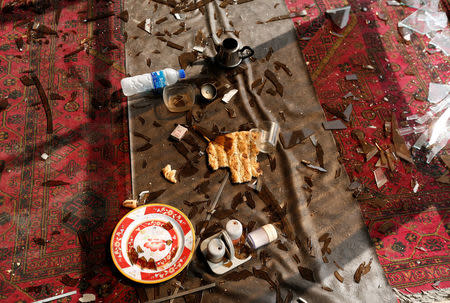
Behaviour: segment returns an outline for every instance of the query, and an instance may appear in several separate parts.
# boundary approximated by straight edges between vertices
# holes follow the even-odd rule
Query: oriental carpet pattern
[[[424,151],[413,152],[414,165],[402,161],[397,162],[395,171],[383,170],[389,181],[378,189],[373,174],[378,155],[366,163],[362,154],[357,152],[358,144],[350,135],[353,129],[363,130],[368,142],[373,143],[378,142],[385,150],[391,143],[390,135],[386,138],[383,132],[384,121],[390,121],[393,112],[401,127],[414,126],[413,121],[407,121],[406,117],[415,114],[421,115],[425,113],[428,104],[426,100],[429,82],[448,83],[450,79],[450,59],[441,53],[430,54],[426,51],[429,38],[414,34],[411,43],[405,44],[397,30],[397,23],[411,14],[416,9],[400,6],[387,6],[386,2],[326,0],[285,1],[291,12],[306,10],[308,16],[292,18],[297,30],[299,44],[320,102],[342,111],[348,104],[353,103],[353,114],[346,130],[332,131],[341,155],[340,160],[352,180],[359,180],[364,186],[363,194],[359,196],[361,212],[375,246],[379,260],[391,285],[406,293],[423,291],[450,287],[450,214],[450,185],[435,181],[448,170],[437,155],[429,165],[425,160]],[[352,6],[349,22],[344,29],[338,30],[324,14],[327,9],[348,5]],[[420,134],[412,134],[405,137],[407,144],[413,145]],[[441,10],[449,12],[449,2],[445,1],[441,3]],[[357,75],[357,81],[349,81],[344,77],[350,74]],[[419,184],[418,192],[413,192],[415,179]],[[328,120],[333,120],[333,115],[324,110]],[[354,97],[344,98],[350,91]],[[384,202],[377,205],[374,199]],[[448,155],[448,149],[440,152]],[[373,69],[363,68],[369,64]]]
[[[96,294],[97,300],[130,302],[135,300],[134,288],[122,283],[120,274],[113,272],[109,252],[109,237],[115,225],[127,211],[120,207],[122,201],[131,195],[128,133],[126,101],[118,91],[120,79],[124,76],[124,39],[121,20],[114,15],[89,22],[82,21],[105,12],[119,13],[123,10],[121,1],[5,1],[1,2],[0,25],[0,99],[8,103],[8,107],[0,112],[0,158],[3,168],[0,173],[0,300],[4,302],[30,302],[75,290],[79,291],[76,295],[62,299],[58,302],[77,302],[81,291]],[[53,133],[47,133],[47,118],[35,85],[25,86],[32,73],[39,79],[49,101],[53,123]],[[17,6],[21,2],[31,2],[31,6]],[[46,32],[39,31],[38,23],[45,26]]]

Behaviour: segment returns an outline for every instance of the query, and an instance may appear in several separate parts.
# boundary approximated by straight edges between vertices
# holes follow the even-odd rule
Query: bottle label
[[[157,89],[165,87],[167,85],[166,83],[166,79],[163,71],[156,71],[158,72],[153,72],[151,73],[153,84],[154,89]]]

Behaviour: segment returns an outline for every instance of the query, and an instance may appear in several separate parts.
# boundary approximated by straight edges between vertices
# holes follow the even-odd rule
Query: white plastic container
[[[243,231],[243,228],[241,223],[237,220],[231,219],[233,220],[229,220],[226,225],[226,230],[230,237],[234,245],[238,244],[242,235]]]
[[[211,240],[208,244],[207,249],[207,258],[210,262],[215,263],[221,262],[225,254],[225,244],[221,239],[217,238]]]
[[[278,236],[277,232],[275,228],[272,224],[267,224],[258,229],[253,231],[249,233],[247,237],[247,241],[251,247],[253,249],[257,249],[260,247],[270,243],[276,240]]]
[[[164,88],[165,86],[175,84],[179,79],[183,79],[186,77],[184,69],[177,70],[170,68],[166,68],[166,69],[150,73],[125,78],[121,80],[122,90],[125,96],[129,96],[140,93],[157,89]]]

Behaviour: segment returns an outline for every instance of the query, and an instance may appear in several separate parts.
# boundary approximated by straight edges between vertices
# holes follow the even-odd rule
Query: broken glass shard
[[[337,119],[337,120],[328,121],[324,122],[322,122],[324,129],[329,130],[339,130],[348,128],[346,126],[341,120]]]
[[[344,119],[344,120],[348,122],[350,119],[351,114],[353,109],[353,105],[351,104],[349,104],[346,108],[343,113]]]
[[[437,83],[429,83],[429,87],[428,96],[427,100],[431,103],[438,103],[445,100],[445,101],[450,100],[450,85]],[[448,39],[448,43],[450,43],[450,36]]]
[[[288,131],[280,133],[280,140],[282,144],[285,149],[288,149],[300,143],[305,139],[312,135],[314,131],[308,128],[302,128],[304,129],[294,131],[292,132]]]
[[[434,31],[443,30],[447,25],[447,17],[445,12],[433,12],[422,10],[418,10],[397,24],[400,27],[405,27],[410,29],[420,34],[424,35]]]
[[[388,181],[382,169],[383,168],[378,168],[372,173],[374,173],[376,184],[378,188],[380,188]]]
[[[434,46],[438,49],[442,51],[446,56],[450,56],[450,29],[446,29],[441,32],[436,34],[433,38],[429,43],[429,44]]]
[[[359,80],[358,79],[358,78],[356,74],[350,74],[345,76],[346,80],[351,81]]]
[[[342,29],[346,26],[349,20],[349,18],[351,7],[350,5],[342,7],[328,10],[325,12],[328,14],[335,25]]]
[[[427,10],[428,11],[435,12],[439,11],[439,0],[402,0],[401,2],[405,5],[411,7],[419,9]]]

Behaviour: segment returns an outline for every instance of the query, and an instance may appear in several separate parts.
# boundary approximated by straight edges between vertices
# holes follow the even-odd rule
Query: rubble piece
[[[48,99],[46,95],[45,91],[39,79],[35,74],[31,74],[31,78],[37,90],[46,116],[47,122],[47,134],[52,134],[53,132],[53,121],[52,114]]]
[[[167,41],[167,46],[168,46],[175,49],[182,51],[184,50],[184,46],[182,46],[171,41]]]
[[[348,122],[350,121],[350,117],[352,113],[353,109],[353,105],[351,104],[349,104],[346,108],[343,113],[344,119],[344,120]]]
[[[263,79],[261,78],[260,78],[256,79],[256,80],[252,82],[251,87],[252,90],[257,87],[261,85],[263,83]]]
[[[386,15],[383,13],[377,12],[376,14],[378,18],[386,23],[388,19],[387,15]]]
[[[404,139],[400,134],[398,130],[398,123],[395,117],[395,113],[392,113],[392,140],[394,144],[395,152],[397,156],[410,163],[413,163],[410,152],[405,143]]]
[[[388,166],[391,171],[394,171],[395,169],[395,157],[391,148],[388,148],[385,152]]]
[[[272,47],[270,47],[265,57],[265,60],[268,62],[270,59],[274,51]]]
[[[441,155],[440,157],[441,159],[447,167],[449,170],[450,168],[450,155]]]
[[[345,77],[347,81],[354,81],[358,80],[358,78],[356,74],[348,74],[350,75],[346,75]]]
[[[22,52],[23,51],[24,41],[22,37],[19,37],[15,39],[15,42],[17,47],[20,52]]]
[[[280,68],[284,70],[289,77],[291,77],[293,75],[290,69],[284,64],[279,61],[275,61],[274,64],[276,70],[279,70]]]
[[[318,141],[315,135],[314,134],[310,136],[311,143],[316,147],[318,143]]]
[[[347,127],[341,120],[337,119],[338,120],[334,120],[323,122],[322,123],[324,129],[329,130],[339,130],[346,129]]]
[[[150,34],[152,34],[153,24],[152,26],[151,20],[149,17],[138,24],[137,27],[141,29]]]
[[[222,96],[222,101],[225,103],[229,103],[234,96],[238,91],[237,89],[233,89],[224,94],[223,98]]]
[[[319,166],[314,165],[309,161],[305,160],[301,160],[301,163],[308,167],[309,168],[316,170],[320,172],[327,172],[327,170]]]
[[[440,30],[444,29],[447,25],[447,17],[445,12],[433,12],[420,9],[398,23],[398,27],[405,27],[410,29],[420,34],[425,35],[431,32]]]
[[[233,108],[226,106],[225,105],[225,110],[226,110],[230,118],[236,118],[237,116],[235,110]]]
[[[362,184],[358,181],[356,180],[351,183],[350,184],[347,189],[350,191],[359,190],[362,186]]]
[[[421,9],[432,12],[437,12],[439,9],[439,0],[425,0],[427,1],[419,0],[401,0],[402,4],[411,7],[418,9]]]
[[[346,99],[350,97],[354,97],[354,96],[352,92],[348,92],[347,94],[342,97],[345,99]]]
[[[116,16],[120,19],[125,22],[128,22],[129,18],[129,14],[127,10],[122,11],[119,15]]]
[[[365,262],[363,262],[360,264],[355,272],[354,277],[354,281],[357,283],[359,283],[361,279],[361,277],[369,272],[371,268],[372,259],[371,258],[369,262],[366,266]]]
[[[257,91],[257,94],[260,96],[267,81],[267,79],[264,79],[263,83],[262,84]]]
[[[168,20],[167,16],[166,15],[165,17],[163,17],[155,21],[155,24],[160,24]]]
[[[405,27],[398,27],[398,31],[400,35],[407,43],[411,41],[411,37],[413,33],[414,32],[410,29]]]
[[[178,58],[178,59],[181,69],[186,70],[187,67],[192,65],[197,59],[197,53],[195,52],[184,52],[186,53],[182,53]]]
[[[388,163],[387,159],[386,154],[383,149],[381,149],[377,143],[376,145],[378,149],[380,154],[380,158],[379,159],[375,165],[375,167],[379,167],[388,168]]]
[[[194,288],[193,289],[181,292],[179,292],[176,294],[175,294],[161,298],[156,299],[149,302],[155,303],[159,303],[167,301],[173,299],[186,296],[191,294],[205,290],[212,288],[216,286],[216,283],[212,283],[200,287]]]
[[[419,118],[420,117],[416,114],[408,116],[406,118],[407,121],[415,120]]]
[[[384,126],[384,131],[385,137],[387,137],[391,134],[392,130],[392,123],[389,121],[385,121]]]
[[[96,302],[96,296],[93,294],[92,294],[87,293],[83,294],[83,296],[79,298],[79,302],[85,303],[92,302]]]
[[[446,173],[448,174],[443,175],[440,177],[436,179],[436,181],[442,183],[446,184],[450,184],[450,173]]]
[[[335,25],[342,29],[345,28],[348,23],[351,7],[350,5],[342,7],[328,10],[325,12],[328,14]]]
[[[447,84],[433,83],[430,82],[429,85],[428,95],[427,100],[431,103],[435,104],[439,103],[443,101],[448,102],[450,102],[450,85]]]
[[[162,173],[165,179],[173,183],[177,183],[177,180],[175,176],[176,174],[176,170],[172,170],[171,165],[169,164],[162,169]]]
[[[275,87],[278,94],[282,97],[283,97],[283,86],[278,80],[276,76],[271,70],[267,69],[266,69],[264,73],[264,74],[272,83]]]
[[[374,174],[377,187],[380,188],[388,181],[382,169],[383,168],[378,168],[374,171],[373,172]]]
[[[422,125],[418,126],[414,126],[413,129],[415,134],[417,134],[425,132],[428,128],[426,125]]]
[[[363,131],[361,130],[356,129],[351,132],[352,138],[353,138],[358,141],[366,158],[366,162],[368,162],[371,158],[377,154],[378,150],[375,146],[369,143],[365,140],[365,135]]]
[[[280,140],[284,148],[284,149],[288,149],[300,143],[304,140],[306,139],[313,134],[314,134],[314,131],[308,128],[304,128],[302,129],[293,131],[289,131],[281,132],[280,135]]]
[[[392,6],[399,6],[403,5],[399,2],[394,0],[390,0],[386,2],[387,5]]]
[[[414,133],[414,129],[411,127],[406,127],[398,129],[398,133],[402,136],[404,136]]]
[[[339,282],[343,283],[344,279],[339,273],[340,272],[335,271],[334,274],[334,275]]]
[[[41,303],[50,302],[66,297],[71,296],[77,294],[77,291],[72,291],[70,292],[69,292],[58,295],[48,298],[36,301],[33,302],[35,303]]]
[[[375,67],[371,65],[362,65],[362,68],[370,70],[375,70]]]
[[[204,47],[200,46],[195,46],[194,45],[193,50],[198,52],[200,53],[203,53],[204,51]]]
[[[339,119],[344,119],[345,117],[342,112],[325,104],[323,104],[322,107],[327,111],[336,117],[341,118]]]
[[[413,189],[413,192],[416,193],[417,193],[418,189],[419,189],[420,185],[417,181],[417,180],[414,179],[412,180],[411,181]]]
[[[171,138],[177,141],[181,141],[186,133],[187,133],[188,129],[185,127],[181,125],[177,125],[175,129],[174,129],[170,135]]]
[[[181,21],[186,19],[186,16],[183,14],[175,13],[174,16],[177,20],[181,20]]]
[[[437,49],[442,51],[444,55],[449,56],[450,56],[450,29],[446,29],[439,33],[436,33],[435,35],[429,43],[431,45],[435,46],[436,48]]]
[[[259,177],[254,181],[252,182],[247,184],[248,187],[256,191],[256,192],[260,192],[262,187],[263,182],[261,177]]]

